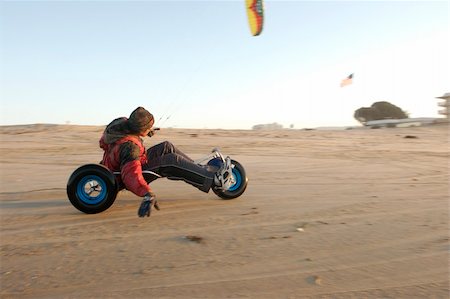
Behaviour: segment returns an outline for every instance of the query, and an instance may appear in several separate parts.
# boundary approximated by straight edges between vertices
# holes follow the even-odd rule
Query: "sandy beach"
[[[97,163],[103,155],[97,143],[104,127],[60,125],[0,126],[1,287],[1,298],[449,298],[449,131],[446,125],[406,128],[329,131],[301,130],[261,131],[164,129],[146,142],[147,147],[168,139],[193,158],[201,157],[216,146],[246,167],[249,180],[248,188],[242,196],[233,200],[221,200],[213,193],[204,193],[183,182],[160,179],[151,184],[162,207],[149,218],[138,218],[136,212],[141,199],[127,191],[120,192],[112,208],[100,214],[88,215],[75,210],[66,197],[67,178],[81,164]]]

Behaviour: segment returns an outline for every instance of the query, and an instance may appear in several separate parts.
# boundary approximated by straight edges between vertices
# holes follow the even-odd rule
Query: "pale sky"
[[[295,128],[356,125],[353,114],[356,109],[382,100],[391,102],[409,113],[411,117],[438,117],[437,97],[450,91],[450,38],[449,1],[265,1],[265,19],[263,33],[257,37],[251,36],[243,0],[234,1],[0,1],[0,125],[39,123],[105,125],[116,117],[127,116],[138,106],[144,106],[152,112],[161,127],[197,128],[250,129],[253,125],[277,122],[286,127],[293,124]],[[340,88],[339,83],[352,72],[354,76],[353,84]]]

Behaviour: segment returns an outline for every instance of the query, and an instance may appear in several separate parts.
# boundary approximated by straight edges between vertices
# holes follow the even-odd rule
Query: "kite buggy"
[[[108,209],[114,202],[119,191],[126,188],[120,181],[120,172],[113,172],[103,165],[99,164],[86,164],[76,169],[69,178],[67,185],[67,195],[72,205],[79,210],[88,214],[94,214],[102,212]],[[212,188],[213,192],[221,198],[227,200],[236,198],[243,194],[247,186],[248,180],[244,167],[237,161],[231,159],[232,169],[232,182],[231,187],[226,190],[219,188]],[[219,150],[215,148],[210,154],[203,158],[194,162],[200,165],[215,170],[220,169],[225,161],[225,158]],[[146,182],[149,183],[162,177],[155,172],[143,170],[143,175]]]

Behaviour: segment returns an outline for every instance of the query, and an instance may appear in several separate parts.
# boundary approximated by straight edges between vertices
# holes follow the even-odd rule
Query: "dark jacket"
[[[137,135],[131,131],[128,125],[128,119],[124,117],[113,120],[105,129],[102,136],[99,141],[99,145],[104,151],[104,155],[101,163],[114,172],[121,171],[121,179],[126,189],[132,192],[138,196],[143,196],[147,193],[152,192],[150,187],[145,180],[142,174],[142,165],[147,163],[147,158],[145,148],[143,144],[143,140]]]

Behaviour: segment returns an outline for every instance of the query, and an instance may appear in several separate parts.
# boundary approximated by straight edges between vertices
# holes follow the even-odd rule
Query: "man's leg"
[[[171,142],[167,141],[158,144],[152,147],[147,150],[147,157],[149,161],[157,157],[163,156],[163,155],[171,153],[176,154],[183,157],[187,160],[189,160],[192,162],[194,161],[184,153],[174,146]]]
[[[155,172],[162,176],[172,180],[182,180],[196,187],[202,191],[208,192],[214,181],[214,173],[209,171],[205,168],[197,164],[185,154],[179,150],[171,143],[166,141],[152,147],[147,150],[148,163],[142,166],[144,170],[150,170]]]

